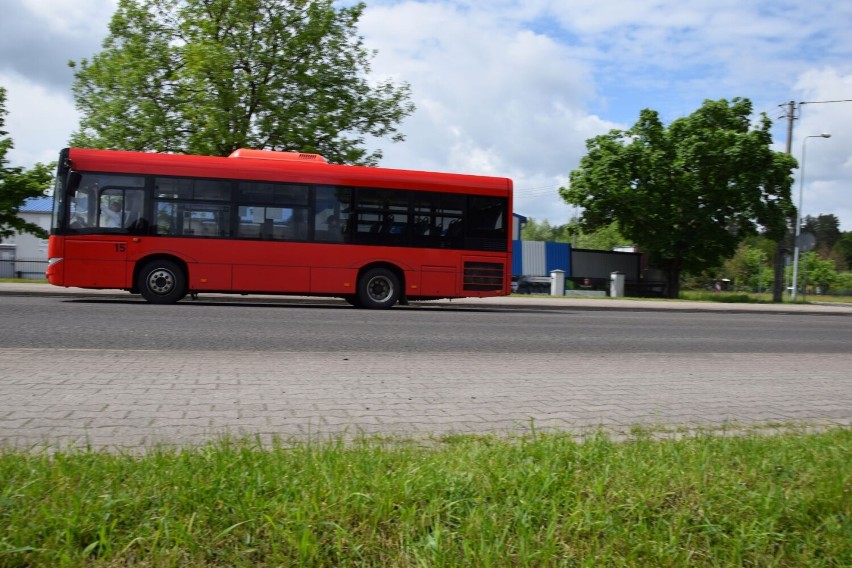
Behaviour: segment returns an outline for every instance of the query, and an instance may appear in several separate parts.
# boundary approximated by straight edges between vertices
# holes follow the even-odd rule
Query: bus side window
[[[352,193],[351,188],[334,186],[318,186],[315,191],[314,224],[313,240],[324,242],[349,242],[349,222],[351,199]]]
[[[149,220],[145,217],[144,196],[144,191],[140,190],[125,190],[125,202],[124,227],[134,234],[146,234],[149,226]]]
[[[177,204],[161,202],[156,205],[156,234],[161,235],[173,235],[177,234]]]

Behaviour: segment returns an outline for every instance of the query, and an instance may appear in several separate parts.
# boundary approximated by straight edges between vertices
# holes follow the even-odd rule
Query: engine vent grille
[[[500,291],[504,289],[504,263],[474,262],[470,261],[464,263],[463,289],[471,291]]]

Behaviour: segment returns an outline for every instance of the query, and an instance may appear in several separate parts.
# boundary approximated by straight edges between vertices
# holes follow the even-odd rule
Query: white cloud
[[[568,46],[499,17],[492,11],[458,5],[408,2],[394,5],[367,8],[361,27],[369,44],[380,52],[373,65],[376,75],[402,78],[411,83],[417,112],[402,125],[408,139],[404,145],[383,144],[386,166],[422,169],[443,169],[475,174],[513,176],[516,188],[516,210],[530,216],[566,223],[571,209],[561,201],[555,190],[566,181],[569,168],[579,160],[585,140],[614,125],[586,114],[584,108],[594,93],[591,70],[574,56]]]
[[[60,150],[65,147],[72,131],[78,126],[78,116],[72,103],[66,94],[47,89],[44,85],[34,83],[23,77],[11,74],[0,73],[0,84],[7,90],[5,129],[14,142],[14,147],[7,156],[11,164],[17,166],[30,166],[36,162],[48,163],[57,159]]]
[[[3,16],[0,20],[0,73],[15,73],[58,90],[69,89],[73,78],[73,72],[67,65],[68,61],[89,57],[98,51],[107,31],[107,25],[115,6],[115,0],[3,0]]]
[[[107,25],[116,5],[116,0],[4,0],[4,17],[0,25],[0,84],[7,92],[5,127],[14,143],[14,148],[7,157],[13,165],[30,167],[35,162],[50,162],[57,159],[59,151],[67,145],[70,134],[78,127],[79,117],[73,103],[70,87],[74,73],[67,65],[68,61],[90,56],[96,52],[107,32]]]
[[[94,34],[99,38],[103,36],[106,24],[117,6],[117,0],[23,0],[22,5],[46,25],[51,32],[72,35]]]

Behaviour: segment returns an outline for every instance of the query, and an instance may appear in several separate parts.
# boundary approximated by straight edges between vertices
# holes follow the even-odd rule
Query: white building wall
[[[10,237],[2,240],[2,244],[7,245],[14,245],[15,249],[15,258],[19,260],[47,260],[47,254],[48,240],[39,238],[29,233],[16,233]],[[18,215],[26,221],[37,224],[46,231],[50,230],[51,213],[22,212]]]
[[[545,242],[533,241],[522,241],[522,269],[524,275],[543,276],[548,276],[546,269]]]
[[[513,213],[512,218],[512,241],[520,240],[521,238],[522,227],[527,222],[527,218],[516,213]]]

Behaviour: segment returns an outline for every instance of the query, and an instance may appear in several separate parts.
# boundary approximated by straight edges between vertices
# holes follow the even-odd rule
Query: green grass
[[[732,303],[768,303],[772,302],[772,293],[766,293],[759,294],[755,293],[719,292],[684,290],[680,295],[682,300],[697,301]]]
[[[429,443],[375,438],[348,442],[279,444],[263,447],[252,441],[223,441],[192,449],[157,449],[140,456],[85,451],[52,453],[8,451],[0,453],[0,566],[679,566],[852,566],[852,430],[836,429],[818,433],[788,432],[768,437],[752,434],[726,436],[701,434],[677,440],[660,440],[639,430],[631,440],[617,442],[599,433],[579,442],[564,434],[533,434],[523,438],[449,436]]]
[[[816,302],[847,303],[852,303],[852,296],[843,296],[837,295],[837,296],[828,294],[820,295],[813,295],[809,294],[805,296],[803,301],[810,302]]]
[[[48,283],[48,279],[29,279],[7,278],[0,278],[0,283],[5,283],[28,284],[44,284]]]
[[[620,297],[619,300],[654,301],[664,302],[679,301],[719,302],[724,303],[773,303],[772,293],[718,292],[698,290],[682,290],[679,299],[675,300],[671,299],[651,297]],[[813,295],[809,294],[805,296],[799,296],[796,303],[828,302],[839,303],[852,303],[852,296]],[[572,299],[579,299],[591,301],[602,300],[608,300],[612,298],[597,296],[573,296]],[[543,294],[513,294],[514,297],[561,298]],[[783,303],[792,303],[785,293]]]
[[[690,290],[681,291],[681,299],[691,301],[702,301],[732,303],[770,303],[773,301],[771,292],[760,293],[728,292],[717,292]],[[804,295],[800,294],[797,299],[797,303],[825,302],[844,303],[852,303],[852,297],[848,296],[816,295],[812,294]],[[783,300],[786,303],[792,303],[788,294],[785,293]]]

